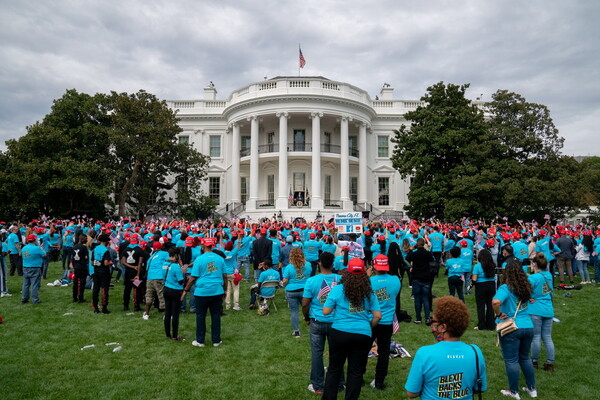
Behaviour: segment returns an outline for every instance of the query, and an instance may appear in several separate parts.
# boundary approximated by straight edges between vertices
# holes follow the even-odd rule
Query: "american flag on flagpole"
[[[301,49],[299,44],[299,68],[304,68],[306,61],[304,57]]]
[[[396,313],[394,313],[393,316],[393,334],[396,334],[400,329],[400,325],[398,321],[398,319]]]
[[[290,187],[288,199],[289,205],[290,207],[293,203],[293,196],[291,186]]]

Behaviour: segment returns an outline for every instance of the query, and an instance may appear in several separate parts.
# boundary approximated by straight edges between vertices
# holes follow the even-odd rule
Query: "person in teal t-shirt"
[[[204,253],[195,260],[193,266],[190,278],[187,283],[181,299],[195,282],[196,287],[193,293],[196,305],[196,339],[192,343],[193,346],[200,347],[205,347],[206,323],[206,314],[210,308],[211,320],[211,335],[213,346],[218,347],[221,343],[221,309],[224,295],[227,285],[227,278],[224,258],[214,253],[212,250],[216,242],[215,238],[206,237],[201,239],[202,249]]]
[[[375,378],[371,383],[372,388],[383,390],[385,387],[385,377],[387,376],[389,361],[391,338],[393,334],[393,325],[396,309],[396,298],[400,292],[401,284],[399,277],[388,273],[390,269],[387,255],[379,254],[373,259],[373,263],[376,275],[370,278],[372,289],[377,297],[381,311],[382,317],[378,325],[372,328],[373,334],[372,339],[377,341],[377,345],[378,353]]]
[[[522,370],[525,377],[526,386],[522,389],[536,398],[537,394],[535,383],[535,378],[533,365],[529,353],[533,337],[533,323],[530,317],[528,307],[532,292],[531,286],[518,260],[512,259],[507,264],[502,275],[502,284],[498,289],[492,303],[498,322],[513,317],[518,329],[499,337],[501,347],[508,379],[509,389],[502,390],[502,394],[518,399],[519,385],[519,370]]]
[[[529,275],[528,279],[532,286],[532,302],[530,302],[528,309],[534,325],[534,331],[531,349],[531,356],[534,368],[538,368],[538,361],[541,351],[541,343],[543,340],[546,351],[546,361],[543,365],[543,369],[547,371],[554,371],[555,353],[555,347],[552,338],[552,329],[554,313],[553,302],[553,295],[552,276],[547,270],[547,262],[543,253],[536,253],[532,260],[533,274]]]
[[[40,285],[40,281],[42,273],[43,256],[46,254],[40,245],[37,244],[37,239],[36,235],[31,234],[27,236],[27,244],[21,249],[23,268],[22,303],[26,303],[29,301],[30,293],[31,291],[32,303],[42,303],[38,296]]]
[[[469,321],[469,312],[467,306],[458,299],[452,296],[445,296],[435,300],[431,332],[438,343],[421,347],[416,353],[409,372],[405,386],[409,398],[420,397],[425,400],[438,399],[451,399],[472,400],[475,392],[484,392],[487,388],[487,374],[484,356],[478,346],[465,344],[460,339],[468,327]]]
[[[166,337],[179,341],[184,341],[184,339],[178,335],[179,321],[179,317],[182,295],[184,286],[185,272],[181,267],[181,262],[179,258],[179,249],[173,247],[168,250],[169,258],[163,262],[163,266],[161,270],[163,274],[165,307],[164,318],[163,323]]]
[[[382,318],[379,303],[372,289],[370,280],[366,274],[364,261],[358,258],[352,258],[348,264],[347,272],[343,275],[342,284],[337,285],[332,289],[323,307],[323,314],[327,316],[333,313],[334,318],[331,330],[329,366],[326,378],[323,399],[336,399],[339,383],[346,360],[348,360],[347,373],[346,399],[359,399],[363,378],[368,359],[368,355],[372,342],[372,327],[376,326]]]
[[[475,293],[478,321],[476,329],[481,330],[495,330],[495,325],[494,312],[492,306],[492,301],[496,291],[496,277],[495,272],[496,268],[492,254],[489,249],[485,248],[478,252],[478,261],[473,270],[472,280],[475,286]]]
[[[286,290],[286,299],[289,305],[291,316],[291,322],[293,330],[292,336],[296,338],[300,337],[298,313],[300,306],[305,285],[311,273],[312,269],[311,264],[305,260],[304,254],[301,247],[296,247],[291,250],[289,258],[290,264],[286,266],[283,272],[283,285]]]

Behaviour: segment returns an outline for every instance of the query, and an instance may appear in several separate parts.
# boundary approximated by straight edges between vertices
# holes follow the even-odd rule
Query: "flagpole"
[[[300,77],[300,58],[298,61],[298,77]],[[299,42],[299,55],[301,50],[300,44]]]

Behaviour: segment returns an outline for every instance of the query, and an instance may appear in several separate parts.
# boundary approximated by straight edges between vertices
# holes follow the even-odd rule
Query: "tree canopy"
[[[189,146],[178,143],[179,128],[175,112],[169,109],[165,102],[142,90],[134,94],[117,93],[89,95],[68,89],[62,97],[54,101],[51,111],[42,121],[27,127],[27,133],[17,140],[7,140],[7,151],[0,154],[0,189],[3,201],[0,205],[0,214],[7,218],[36,216],[42,213],[63,217],[84,213],[101,217],[114,214],[116,205],[118,215],[176,215],[201,200],[200,183],[205,177],[209,158]]]
[[[574,159],[560,154],[563,142],[545,106],[528,102],[520,95],[503,90],[496,92],[489,103],[480,108],[464,96],[469,86],[439,83],[429,87],[421,100],[426,104],[404,115],[411,126],[402,125],[395,133],[392,163],[404,178],[411,177],[408,211],[412,217],[419,218],[435,216],[448,220],[469,216],[492,218],[509,215],[521,219],[541,218],[545,214],[559,216],[582,205],[583,192],[581,186],[576,184],[580,166]]]

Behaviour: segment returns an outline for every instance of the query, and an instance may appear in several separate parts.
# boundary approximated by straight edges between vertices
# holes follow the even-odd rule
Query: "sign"
[[[351,212],[347,213],[336,213],[334,216],[334,223],[338,230],[338,233],[354,233],[358,235],[362,234],[363,226],[363,220],[361,212]]]

